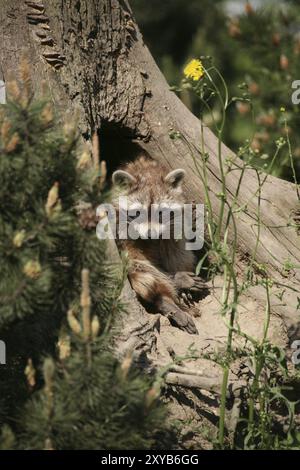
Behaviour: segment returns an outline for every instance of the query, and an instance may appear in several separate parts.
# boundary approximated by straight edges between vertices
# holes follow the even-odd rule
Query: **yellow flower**
[[[282,113],[286,111],[285,107],[281,107],[280,109],[280,113],[281,111]]]
[[[204,74],[204,69],[201,61],[197,59],[193,59],[188,63],[184,69],[184,74],[186,78],[190,78],[195,81],[197,81],[201,79]]]

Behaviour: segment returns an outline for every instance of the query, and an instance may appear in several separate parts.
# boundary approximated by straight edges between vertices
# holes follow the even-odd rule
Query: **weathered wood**
[[[79,124],[83,135],[88,138],[97,130],[110,145],[117,139],[117,149],[121,158],[128,140],[136,144],[153,158],[174,168],[179,166],[186,168],[188,185],[187,190],[192,200],[204,201],[204,192],[199,178],[194,170],[193,156],[199,158],[200,123],[171,91],[144,43],[127,1],[119,0],[77,0],[46,0],[42,3],[13,0],[0,0],[1,49],[0,54],[1,76],[6,80],[15,72],[23,51],[26,50],[31,63],[32,75],[36,91],[41,92],[43,79],[48,85],[52,100],[60,112],[79,110]],[[284,318],[290,337],[296,337],[300,332],[299,312],[297,302],[300,276],[299,268],[283,274],[282,266],[287,259],[300,266],[300,246],[295,227],[286,225],[299,205],[294,185],[274,177],[269,177],[262,191],[261,204],[261,240],[257,252],[257,262],[266,264],[270,274],[276,281],[288,286],[282,303],[273,298],[272,311],[279,314]],[[257,188],[256,172],[249,169],[245,174],[239,198],[240,206],[247,205],[247,211],[236,216],[239,227],[238,250],[242,257],[254,251],[257,228],[257,201],[253,196]],[[205,146],[209,154],[208,169],[214,215],[218,215],[220,184],[220,174],[217,157],[217,140],[210,130],[204,128]],[[228,197],[235,192],[239,178],[239,171],[228,174],[227,183]],[[135,312],[140,310],[127,285],[126,291]],[[263,290],[253,288],[253,295],[260,302],[264,301]],[[179,131],[183,139],[171,140],[169,133]],[[223,146],[224,157],[232,154],[229,149]]]

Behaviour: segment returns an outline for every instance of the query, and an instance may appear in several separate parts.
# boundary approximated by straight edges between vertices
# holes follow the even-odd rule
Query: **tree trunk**
[[[201,131],[200,121],[189,111],[169,88],[146,46],[126,0],[48,0],[40,1],[0,0],[1,47],[0,54],[0,79],[7,80],[15,71],[25,47],[31,64],[33,82],[38,93],[41,89],[43,79],[47,83],[55,106],[63,113],[79,111],[79,124],[83,136],[88,140],[94,131],[99,132],[103,159],[107,160],[110,171],[124,159],[132,158],[142,150],[158,161],[162,162],[171,168],[184,167],[187,173],[187,190],[191,200],[204,201],[204,192],[200,180],[195,171],[191,149],[195,157],[199,156],[199,143]],[[261,199],[261,235],[256,258],[258,263],[266,264],[271,277],[280,284],[287,286],[282,303],[277,297],[272,297],[272,313],[283,318],[290,340],[300,334],[300,321],[297,300],[300,276],[298,268],[285,273],[282,266],[288,258],[299,267],[300,263],[300,243],[295,227],[286,225],[300,208],[294,184],[269,176],[263,188]],[[239,196],[239,206],[247,205],[247,210],[239,214],[237,221],[239,226],[238,251],[241,269],[245,258],[255,250],[257,227],[257,199],[252,197],[257,188],[256,171],[248,169],[245,174]],[[221,180],[217,154],[218,140],[209,129],[204,128],[205,147],[208,153],[209,185],[212,196],[213,212],[217,217],[220,201],[216,195],[221,191]],[[143,329],[151,317],[141,310],[127,285],[126,291],[135,312],[131,325],[128,329],[132,347],[142,343],[149,345],[149,338],[143,335],[135,322],[144,315]],[[239,179],[239,171],[233,171],[227,177],[228,198],[235,193]],[[251,291],[254,302],[262,306],[265,302],[263,289],[257,287]],[[169,134],[174,131],[179,131],[183,139],[172,140]],[[224,157],[233,154],[224,145],[222,151]],[[135,331],[136,343],[132,342],[130,331]],[[166,357],[169,346],[159,355]],[[159,335],[157,349],[161,348]]]

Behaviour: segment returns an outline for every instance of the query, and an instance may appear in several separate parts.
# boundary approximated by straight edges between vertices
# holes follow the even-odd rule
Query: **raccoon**
[[[162,216],[161,207],[176,207],[177,211],[182,211],[185,200],[182,185],[185,174],[184,169],[177,169],[170,171],[157,162],[142,156],[112,174],[113,189],[113,201],[120,223],[120,211],[125,211],[126,224],[131,226],[131,237],[122,240],[119,234],[117,243],[121,249],[127,251],[129,259],[129,269],[128,276],[131,284],[139,299],[148,311],[152,311],[160,313],[169,319],[171,324],[192,334],[198,334],[193,318],[185,311],[189,305],[193,295],[197,295],[203,287],[203,283],[199,277],[194,274],[195,256],[193,252],[185,250],[185,239],[175,240],[173,230],[176,217],[171,210],[168,218]],[[126,207],[121,207],[120,196],[125,196]],[[155,219],[153,208],[160,212]],[[166,233],[171,236],[166,237]]]

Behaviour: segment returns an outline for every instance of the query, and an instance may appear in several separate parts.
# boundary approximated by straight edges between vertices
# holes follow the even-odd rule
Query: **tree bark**
[[[169,87],[146,46],[126,0],[48,0],[40,1],[0,0],[1,47],[0,52],[0,79],[7,80],[10,75],[15,73],[24,48],[30,60],[33,80],[37,93],[41,92],[43,80],[47,83],[56,108],[63,113],[79,111],[79,125],[83,136],[88,140],[95,131],[99,133],[103,155],[111,171],[123,159],[133,158],[141,150],[171,168],[182,167],[186,170],[188,184],[186,188],[190,199],[204,202],[204,190],[194,168],[193,156],[199,157],[199,145],[201,130],[201,123],[182,103]],[[261,230],[260,241],[257,251],[257,262],[265,264],[271,277],[280,284],[287,286],[282,303],[276,297],[272,297],[272,312],[281,316],[284,320],[290,339],[299,336],[300,326],[298,305],[300,272],[298,268],[285,273],[282,266],[288,258],[299,267],[300,263],[300,245],[296,227],[286,225],[300,208],[294,184],[269,176],[263,188],[261,198]],[[248,169],[245,174],[239,196],[239,204],[248,208],[237,216],[238,229],[238,252],[241,268],[244,260],[255,250],[257,227],[257,199],[252,197],[257,189],[257,179],[255,170]],[[217,195],[221,190],[221,180],[217,154],[218,140],[209,129],[204,128],[205,147],[209,154],[208,167],[209,180],[214,216],[218,214],[220,201]],[[233,171],[227,176],[227,192],[229,200],[235,192],[240,178],[239,171]],[[128,286],[126,292],[135,313],[131,331],[134,331],[134,323],[140,315],[150,318],[138,305]],[[258,302],[265,302],[263,290],[258,287],[251,292]],[[169,133],[179,131],[183,139],[172,140]],[[224,158],[233,153],[223,144],[222,151]],[[148,338],[144,337],[144,345],[148,343]],[[140,341],[143,335],[135,334]]]

